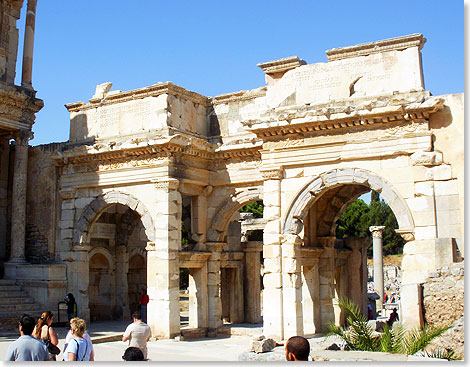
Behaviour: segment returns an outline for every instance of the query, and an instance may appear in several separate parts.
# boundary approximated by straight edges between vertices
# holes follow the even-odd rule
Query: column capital
[[[277,168],[279,169],[261,169],[260,172],[264,180],[281,180],[283,177],[284,179],[284,170],[281,168]]]
[[[369,230],[372,234],[372,236],[378,238],[382,238],[383,236],[383,230],[387,227],[383,226],[371,226],[370,225]]]
[[[399,234],[405,241],[412,241],[415,239],[414,235],[414,231],[410,229],[395,229],[395,232]]]
[[[172,178],[166,178],[164,179],[159,179],[151,182],[155,183],[154,184],[156,189],[176,190],[178,189],[180,183],[178,179]]]
[[[33,139],[34,135],[32,131],[28,130],[19,130],[17,133],[13,134],[13,137],[15,141],[15,145],[18,146],[27,146],[29,142],[29,140]]]

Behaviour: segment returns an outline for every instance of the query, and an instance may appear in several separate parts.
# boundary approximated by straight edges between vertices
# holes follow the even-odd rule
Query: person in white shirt
[[[151,329],[147,324],[142,321],[142,315],[140,311],[137,311],[132,314],[133,322],[126,329],[123,335],[122,341],[124,342],[129,341],[129,347],[136,347],[140,349],[144,355],[144,358],[147,359],[147,343],[151,337]]]

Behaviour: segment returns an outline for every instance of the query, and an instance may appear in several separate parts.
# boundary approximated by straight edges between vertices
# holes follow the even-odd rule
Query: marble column
[[[368,228],[372,234],[373,240],[373,258],[374,280],[374,287],[380,297],[380,298],[376,303],[377,310],[381,310],[383,305],[384,289],[383,259],[383,231],[385,228],[385,226],[372,226]]]
[[[147,290],[149,297],[147,320],[152,330],[153,335],[163,338],[173,338],[180,335],[179,281],[179,252],[181,245],[181,231],[182,199],[178,190],[179,180],[169,178],[155,182],[156,196],[157,202],[156,206],[155,243],[149,242],[146,247],[147,253]]]
[[[34,42],[35,24],[36,10],[37,0],[28,0],[26,18],[25,30],[24,43],[23,53],[22,76],[22,86],[26,88],[32,89],[32,70],[33,56]]]
[[[31,132],[26,131],[24,132],[20,132],[15,138],[15,156],[13,177],[12,200],[11,244],[10,263],[25,263],[25,234],[26,200],[27,178],[28,152],[28,142],[32,134]]]
[[[217,334],[217,330],[222,324],[222,305],[220,293],[221,277],[221,253],[225,244],[221,242],[211,242],[206,244],[206,249],[212,254],[208,260],[208,273],[207,277],[208,299],[208,337],[215,337]]]
[[[304,336],[312,336],[317,333],[322,329],[320,313],[320,286],[319,263],[319,257],[324,250],[317,248],[301,247],[302,259],[302,295],[303,317]]]
[[[129,320],[130,318],[129,300],[128,285],[128,277],[127,279],[129,268],[129,255],[127,252],[127,245],[117,245],[116,248],[116,286],[117,292],[116,303],[117,307],[121,309],[122,315],[122,320]]]

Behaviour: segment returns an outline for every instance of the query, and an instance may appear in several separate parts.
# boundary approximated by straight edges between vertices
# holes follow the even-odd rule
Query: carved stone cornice
[[[140,99],[150,97],[155,97],[164,94],[179,96],[198,104],[206,106],[210,106],[210,100],[209,98],[194,92],[189,91],[170,82],[160,83],[147,87],[133,90],[110,94],[108,93],[103,99],[97,98],[93,98],[87,103],[80,101],[81,102],[70,103],[65,105],[69,112],[76,112],[98,107]]]
[[[251,90],[246,90],[229,93],[216,96],[210,99],[213,105],[236,102],[244,101],[254,99],[259,97],[263,97],[266,95],[267,87],[266,86]]]
[[[5,126],[12,128],[22,127],[24,129],[33,126],[35,119],[35,114],[44,106],[44,102],[42,100],[35,97],[35,91],[27,91],[23,88],[17,87],[15,88],[0,88],[0,126],[10,123],[13,126]]]
[[[257,66],[261,68],[265,74],[273,74],[282,72],[286,72],[293,69],[305,64],[305,61],[301,60],[296,56],[292,56],[276,60],[270,61],[262,63],[258,63]]]
[[[334,48],[326,51],[328,62],[354,57],[365,56],[376,53],[380,53],[395,50],[403,50],[412,47],[417,47],[421,50],[426,40],[422,34],[413,34],[404,36],[393,38],[351,46],[339,48]]]
[[[414,231],[410,229],[395,229],[395,232],[399,234],[405,241],[412,241],[415,239],[414,235]]]
[[[362,127],[375,124],[385,127],[389,125],[395,127],[398,122],[414,124],[414,128],[427,121],[429,115],[443,108],[443,99],[435,97],[430,97],[428,92],[400,96],[389,95],[375,98],[362,98],[356,101],[354,106],[351,102],[337,101],[330,103],[311,106],[307,105],[277,108],[271,111],[268,118],[263,120],[248,120],[241,123],[249,131],[255,134],[264,141],[278,139],[286,135],[306,135],[320,131],[329,131]]]
[[[164,178],[166,179],[161,179],[153,181],[152,182],[154,185],[156,189],[165,190],[177,190],[179,186],[180,182],[178,179],[172,178]]]
[[[63,200],[68,200],[73,199],[75,198],[75,194],[77,190],[78,189],[63,189],[59,190],[60,195]]]
[[[34,136],[33,132],[29,130],[20,130],[13,134],[13,138],[15,139],[15,146],[28,146],[29,140],[31,140]]]
[[[261,169],[260,172],[263,179],[264,180],[280,180],[284,178],[284,170],[281,168],[277,168],[279,169]]]

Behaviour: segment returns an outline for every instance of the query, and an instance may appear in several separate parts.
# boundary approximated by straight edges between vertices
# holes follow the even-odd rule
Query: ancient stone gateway
[[[148,320],[154,334],[167,339],[180,335],[179,282],[180,269],[189,269],[189,327],[205,335],[214,335],[225,322],[263,322],[264,334],[280,340],[295,335],[311,335],[323,331],[327,322],[343,323],[344,319],[335,299],[346,295],[365,308],[367,271],[365,246],[368,240],[355,238],[335,239],[336,221],[350,202],[373,189],[389,204],[398,221],[397,231],[406,241],[403,264],[401,318],[408,325],[422,325],[422,284],[430,271],[463,259],[464,178],[463,173],[463,95],[433,96],[424,89],[420,51],[426,40],[419,34],[406,36],[327,51],[328,63],[307,64],[296,56],[257,65],[266,73],[266,87],[208,98],[170,83],[161,83],[131,91],[112,91],[110,82],[99,85],[90,101],[67,104],[70,115],[70,141],[61,144],[31,148],[31,159],[52,173],[49,181],[31,182],[28,191],[50,194],[50,209],[33,209],[29,222],[41,230],[40,220],[48,220],[57,228],[48,248],[56,265],[67,269],[55,277],[61,281],[53,294],[45,283],[33,291],[47,308],[57,304],[57,295],[72,291],[78,298],[79,314],[88,320],[103,319],[103,309],[112,310],[113,318],[127,318],[137,305],[135,296],[144,285],[149,293]],[[248,203],[262,200],[264,205],[263,243],[244,238],[237,212]],[[17,274],[27,288],[28,272],[10,263],[7,274]],[[260,252],[263,260],[263,311],[260,306]],[[29,197],[29,208],[38,208],[38,198],[34,194]],[[188,244],[182,245],[182,229],[188,232]]]

